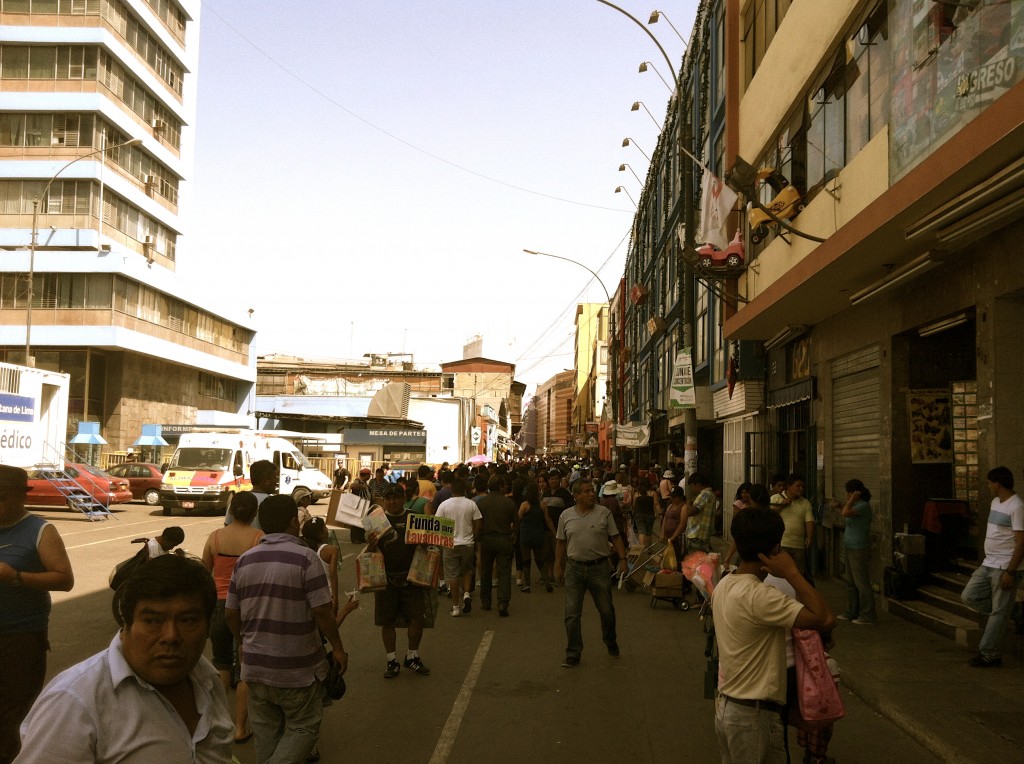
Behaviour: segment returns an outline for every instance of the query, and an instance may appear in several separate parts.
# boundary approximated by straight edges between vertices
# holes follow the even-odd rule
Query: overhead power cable
[[[348,108],[280,62],[264,49],[245,35],[212,7],[208,0],[204,0],[202,4],[205,9],[216,17],[228,29],[277,68],[309,90],[337,108],[376,131],[409,148],[434,160],[481,179],[518,191],[551,200],[593,209],[626,213],[633,215],[635,211],[583,202],[553,195],[514,184],[472,169],[418,146],[382,127]]]

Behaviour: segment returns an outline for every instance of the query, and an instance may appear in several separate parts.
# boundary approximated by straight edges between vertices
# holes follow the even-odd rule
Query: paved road
[[[581,665],[571,670],[559,668],[564,646],[561,588],[550,595],[535,587],[531,594],[514,593],[510,618],[500,619],[495,611],[453,619],[442,604],[437,627],[426,632],[420,652],[433,674],[427,678],[404,673],[392,680],[383,680],[384,654],[372,617],[372,596],[345,623],[342,634],[351,657],[347,696],[327,709],[320,744],[324,762],[541,762],[574,758],[586,762],[622,761],[659,762],[693,757],[704,762],[718,760],[711,702],[703,699],[704,636],[696,610],[680,612],[661,602],[653,609],[643,593],[616,593],[622,657],[613,660],[603,650],[596,613],[588,602],[584,624],[585,649]],[[116,509],[116,519],[94,523],[64,510],[39,512],[55,522],[69,550],[77,580],[73,592],[56,594],[51,626],[50,676],[105,647],[115,631],[107,579],[112,566],[132,554],[131,538],[154,535],[172,523],[185,528],[185,549],[199,555],[208,534],[222,523],[220,517],[163,516],[161,509],[133,503]],[[934,761],[932,756],[846,691],[848,716],[837,727],[830,753],[840,761],[898,760],[905,764]],[[359,548],[345,542],[342,588],[353,587],[352,556]],[[252,743],[235,749],[242,764],[254,762]],[[399,634],[399,651],[405,650],[404,635]]]

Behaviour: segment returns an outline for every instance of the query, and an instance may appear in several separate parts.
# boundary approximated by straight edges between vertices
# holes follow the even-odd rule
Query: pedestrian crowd
[[[343,693],[348,658],[339,629],[360,600],[339,590],[339,553],[322,518],[309,515],[309,496],[279,495],[274,464],[252,464],[253,490],[234,494],[223,526],[208,536],[201,559],[172,553],[185,536],[177,526],[146,542],[143,562],[132,567],[114,592],[112,611],[119,630],[105,650],[61,673],[44,688],[50,591],[71,590],[75,580],[63,543],[52,525],[24,509],[27,480],[23,470],[0,465],[0,660],[6,688],[0,699],[0,762],[165,761],[230,762],[233,746],[253,742],[258,762],[316,762],[323,709]],[[620,657],[613,593],[616,581],[630,574],[630,554],[657,546],[672,547],[679,570],[689,554],[709,552],[723,500],[706,475],[677,466],[530,462],[435,470],[425,465],[408,477],[363,468],[355,479],[340,465],[334,483],[382,507],[387,522],[366,533],[367,552],[380,554],[385,578],[374,591],[374,622],[382,636],[384,679],[394,679],[403,671],[426,677],[431,673],[420,653],[424,630],[435,624],[441,599],[449,598],[451,618],[494,609],[502,619],[514,614],[513,595],[564,588],[565,669],[576,668],[584,657],[582,613],[588,593],[599,616],[602,642],[611,659]],[[803,719],[797,699],[795,635],[801,630],[818,631],[827,650],[837,619],[868,627],[877,621],[868,562],[872,521],[871,490],[856,478],[846,482],[844,550],[848,606],[836,616],[814,585],[815,516],[801,474],[773,476],[768,486],[744,484],[736,491],[723,575],[710,598],[717,652],[715,722],[723,763],[788,761],[787,725],[795,729],[806,762],[825,762],[833,726]],[[987,475],[993,497],[982,563],[963,592],[963,601],[990,617],[972,667],[1000,666],[1000,648],[1024,559],[1024,507],[1008,468],[996,468]],[[435,583],[411,586],[421,545],[405,541],[417,515],[435,515],[451,522],[454,543],[444,549]],[[397,630],[406,631],[406,652],[399,659]],[[202,656],[209,638],[213,662]]]

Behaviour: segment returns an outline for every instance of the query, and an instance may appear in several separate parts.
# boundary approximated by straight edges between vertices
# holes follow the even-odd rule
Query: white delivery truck
[[[24,468],[59,465],[63,469],[68,420],[69,392],[69,375],[51,371],[0,362],[0,463]]]
[[[292,494],[301,487],[309,490],[317,501],[329,495],[333,482],[310,463],[294,444],[283,438],[268,432],[241,430],[194,432],[182,435],[160,487],[160,501],[167,515],[173,510],[225,512],[235,492],[252,489],[250,467],[255,461],[268,460],[275,464],[280,470],[279,493]]]

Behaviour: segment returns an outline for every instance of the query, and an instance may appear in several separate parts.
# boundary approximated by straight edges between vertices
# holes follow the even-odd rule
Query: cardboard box
[[[651,590],[652,596],[659,598],[683,598],[683,575],[679,572],[671,572],[669,573],[660,573],[652,574],[652,582],[648,585]]]

